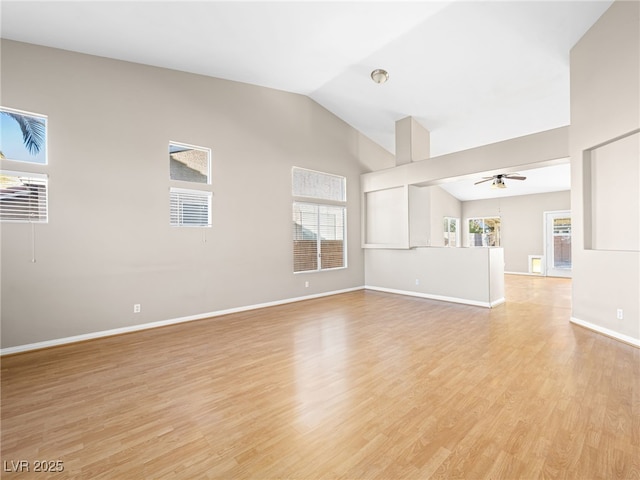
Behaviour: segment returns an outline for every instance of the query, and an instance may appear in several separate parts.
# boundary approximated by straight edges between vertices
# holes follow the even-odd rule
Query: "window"
[[[47,116],[25,112],[4,107],[0,107],[0,158],[43,165],[47,164]]]
[[[4,107],[0,107],[0,159],[34,164],[33,168],[37,170],[42,166],[47,164],[47,117],[43,115],[25,112]],[[43,173],[29,173],[5,170],[0,172],[0,222],[21,222],[46,223],[48,219],[48,177]]]
[[[292,176],[293,182],[293,240],[294,272],[314,271],[346,267],[346,205],[346,179],[343,177],[294,167]],[[305,199],[315,199],[323,201],[323,203],[310,202]]]
[[[210,226],[211,192],[174,188],[170,188],[170,222],[171,226]]]
[[[294,202],[293,209],[293,220],[294,230],[293,234],[294,250],[294,272],[340,268],[345,266],[345,244],[344,240],[346,211],[345,207],[313,204]]]
[[[500,217],[488,217],[484,218],[472,218],[468,220],[469,234],[469,246],[472,247],[476,246],[489,247],[500,246]]]
[[[293,182],[293,195],[295,196],[346,203],[346,181],[345,177],[294,167],[292,172]]]
[[[451,217],[444,217],[444,246],[457,247],[459,244],[459,219]]]
[[[0,220],[5,221],[46,223],[48,219],[47,196],[47,176],[42,174],[24,173],[9,171],[0,171]]]
[[[210,184],[210,149],[171,142],[169,146],[170,170],[170,176],[171,180],[185,181],[197,183]]]
[[[211,155],[211,149],[181,143],[169,142],[169,160],[170,180],[175,186],[170,186],[170,226],[211,227],[211,204],[212,192],[205,188],[210,185]],[[186,181],[191,188],[183,188],[176,185],[184,185]]]

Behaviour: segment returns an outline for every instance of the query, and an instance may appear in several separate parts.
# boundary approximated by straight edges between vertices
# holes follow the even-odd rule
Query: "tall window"
[[[176,226],[211,227],[211,203],[212,193],[209,189],[211,165],[211,149],[178,143],[170,142],[169,147],[169,162],[170,178],[172,185],[170,189],[170,225]]]
[[[294,272],[314,271],[346,267],[346,181],[345,177],[294,167],[292,172],[293,196],[293,244]]]
[[[455,247],[459,245],[459,219],[451,217],[444,217],[444,245],[446,246]]]
[[[500,246],[500,217],[485,217],[481,218],[471,218],[468,220],[469,242],[470,247],[478,246],[483,247],[489,247]]]
[[[4,107],[0,107],[0,158],[8,164],[21,162],[31,164],[28,168],[32,172],[25,172],[14,170],[0,170],[0,222],[29,222],[46,223],[48,219],[48,176],[44,173],[47,162],[47,116],[31,113]],[[22,166],[16,168],[22,170]]]

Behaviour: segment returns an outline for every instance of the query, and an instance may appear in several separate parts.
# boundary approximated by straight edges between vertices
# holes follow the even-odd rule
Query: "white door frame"
[[[544,275],[558,277],[572,277],[572,268],[562,269],[554,268],[554,260],[553,256],[554,252],[552,242],[553,244],[553,227],[552,222],[554,218],[567,216],[571,217],[571,210],[559,210],[555,211],[547,211],[543,212],[543,235],[544,257]]]

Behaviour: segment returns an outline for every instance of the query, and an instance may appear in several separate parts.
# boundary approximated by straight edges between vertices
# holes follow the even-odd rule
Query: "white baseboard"
[[[502,297],[490,303],[490,308],[493,308],[506,302],[505,298],[503,297]]]
[[[417,297],[429,299],[469,305],[482,307],[491,308],[505,302],[504,298],[499,299],[491,303],[461,298],[429,294],[419,292],[394,289],[365,285],[365,289],[383,292]]]
[[[629,336],[591,323],[574,317],[570,317],[570,322],[596,332],[636,347],[640,348],[640,339],[634,338]]]
[[[519,272],[505,271],[504,274],[515,275],[533,276],[538,277],[544,277],[544,275],[542,274],[533,273],[525,272]]]
[[[96,332],[50,340],[0,349],[0,356],[8,355],[84,341],[139,331],[198,320],[247,311],[301,301],[355,291],[364,289],[366,287],[360,286],[351,288],[274,301],[212,312],[153,322]]]

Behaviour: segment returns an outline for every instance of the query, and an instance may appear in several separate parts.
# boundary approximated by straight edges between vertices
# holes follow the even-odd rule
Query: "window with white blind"
[[[343,177],[294,167],[292,176],[293,184],[293,240],[294,272],[308,272],[346,267],[346,179]],[[319,200],[324,203],[311,202],[307,199]]]
[[[176,226],[211,227],[210,217],[212,192],[175,188],[170,188],[170,225]]]
[[[171,185],[170,190],[170,225],[180,227],[211,227],[211,202],[212,194],[210,190],[211,152],[209,148],[201,147],[175,142],[169,142],[169,177]]]
[[[315,171],[296,167],[292,169],[292,177],[293,195],[297,197],[302,197],[339,202],[343,203],[346,202],[346,181],[345,177]]]
[[[0,171],[0,220],[4,222],[19,222],[48,223],[48,204],[47,200],[48,188],[48,179],[46,175],[34,173],[26,173],[11,171]]]

